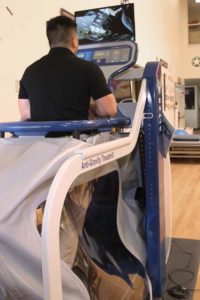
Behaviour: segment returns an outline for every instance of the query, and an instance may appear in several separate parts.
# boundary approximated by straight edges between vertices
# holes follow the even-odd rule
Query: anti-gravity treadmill
[[[162,114],[161,88],[160,84],[161,68],[158,62],[147,63],[144,69],[133,68],[137,57],[137,45],[130,41],[101,44],[101,59],[94,60],[99,49],[98,45],[81,46],[78,55],[83,58],[87,57],[99,64],[109,83],[114,78],[122,80],[138,80],[142,83],[138,99],[118,104],[118,115],[114,118],[107,118],[90,121],[22,122],[0,123],[1,136],[0,143],[0,187],[1,191],[0,208],[0,240],[1,248],[0,265],[0,299],[40,299],[51,300],[72,299],[78,300],[91,299],[108,300],[161,298],[165,290],[166,265],[170,247],[170,167],[168,151],[172,130]],[[49,132],[63,132],[67,136],[60,138],[45,138]],[[40,229],[36,221],[36,214],[38,210],[42,211],[42,225]]]

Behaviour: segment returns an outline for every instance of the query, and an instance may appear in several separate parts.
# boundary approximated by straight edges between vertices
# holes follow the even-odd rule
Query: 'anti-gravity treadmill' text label
[[[99,166],[103,163],[107,162],[114,159],[114,152],[112,152],[107,154],[103,154],[100,156],[98,156],[94,158],[92,158],[82,162],[82,169],[85,169],[97,166]]]

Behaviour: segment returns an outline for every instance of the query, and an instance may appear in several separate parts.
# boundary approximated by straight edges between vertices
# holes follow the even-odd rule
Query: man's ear
[[[79,44],[77,35],[74,35],[72,38],[72,46],[75,53],[78,49]]]

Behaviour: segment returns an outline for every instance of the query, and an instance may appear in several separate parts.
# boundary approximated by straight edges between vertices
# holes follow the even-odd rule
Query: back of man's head
[[[57,17],[50,19],[46,24],[46,32],[50,47],[55,47],[61,45],[69,46],[71,40],[73,36],[76,32],[76,24],[74,20],[68,17],[64,16],[57,16]]]

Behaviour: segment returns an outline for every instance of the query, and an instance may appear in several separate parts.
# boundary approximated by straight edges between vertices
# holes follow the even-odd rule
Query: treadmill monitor
[[[77,32],[79,40],[79,44],[82,45],[94,43],[100,43],[131,40],[131,41],[135,41],[135,32],[134,9],[134,3],[130,4],[125,4],[94,9],[79,11],[75,11],[75,18],[77,25]]]

